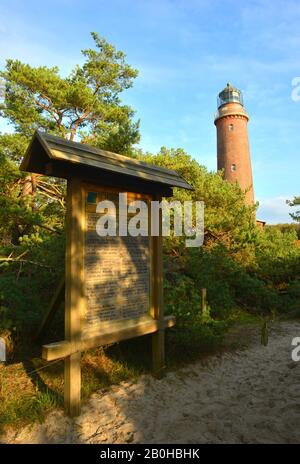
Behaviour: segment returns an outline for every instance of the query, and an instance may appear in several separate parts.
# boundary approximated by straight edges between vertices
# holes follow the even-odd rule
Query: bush
[[[167,354],[170,362],[176,364],[190,362],[197,359],[201,353],[208,353],[213,351],[218,348],[223,340],[225,332],[227,328],[227,324],[222,321],[212,321],[207,324],[202,324],[200,320],[195,319],[182,324],[182,320],[177,323],[175,328],[167,332],[167,336],[166,340],[167,344]]]
[[[21,255],[27,249],[26,260],[24,263],[16,261],[4,266],[0,267],[0,329],[7,329],[26,332],[32,331],[41,318],[43,313],[46,309],[54,289],[64,272],[64,238],[61,234],[57,236],[45,236],[40,243],[34,243],[27,241],[26,245],[17,248],[6,250],[6,254],[13,251],[16,256]]]

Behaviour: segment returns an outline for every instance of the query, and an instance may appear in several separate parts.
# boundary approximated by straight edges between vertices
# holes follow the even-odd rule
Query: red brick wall
[[[252,173],[248,135],[248,130],[247,128],[248,118],[242,106],[234,103],[230,103],[220,108],[219,113],[220,117],[215,120],[217,131],[217,148],[218,170],[224,169],[225,179],[231,182],[237,181],[243,190],[249,189],[246,195],[246,200],[247,204],[254,205],[254,195]],[[236,170],[231,169],[235,164]],[[228,127],[232,124],[232,130]]]

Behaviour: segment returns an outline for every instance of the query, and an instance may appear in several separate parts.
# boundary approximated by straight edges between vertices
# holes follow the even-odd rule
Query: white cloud
[[[287,195],[278,197],[264,199],[259,201],[260,204],[257,213],[257,218],[265,221],[270,224],[284,223],[288,223],[293,222],[289,214],[292,210],[290,206],[286,204],[286,200],[293,197],[291,195]]]

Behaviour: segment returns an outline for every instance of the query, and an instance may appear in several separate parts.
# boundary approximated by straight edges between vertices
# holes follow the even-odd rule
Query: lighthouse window
[[[231,166],[231,170],[232,172],[236,171],[236,164],[232,164]]]
[[[234,125],[233,124],[229,124],[228,129],[230,130],[228,131],[233,131],[234,129]]]

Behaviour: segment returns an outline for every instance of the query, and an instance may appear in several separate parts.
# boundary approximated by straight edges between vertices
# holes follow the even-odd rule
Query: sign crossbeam
[[[160,327],[160,322],[151,318],[142,322],[130,321],[130,324],[124,324],[126,327],[121,327],[108,333],[103,333],[87,339],[81,339],[78,343],[74,342],[62,341],[43,345],[42,350],[42,358],[47,361],[52,361],[57,359],[64,358],[78,351],[82,351],[99,346],[115,343],[121,340],[124,340],[140,336],[154,333],[161,329],[171,328],[175,326],[175,316],[165,316],[162,327]]]

